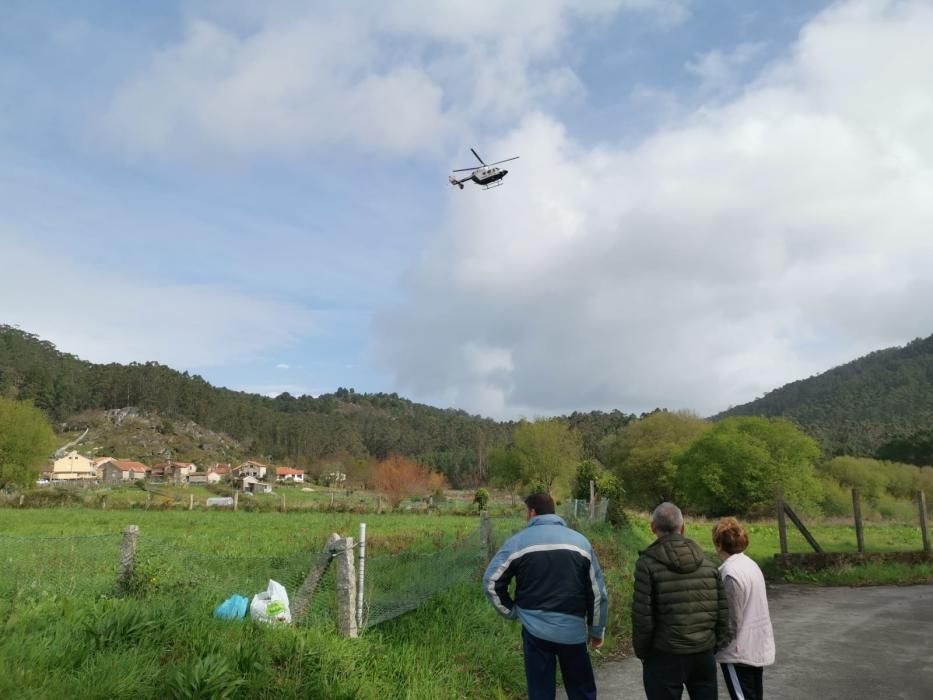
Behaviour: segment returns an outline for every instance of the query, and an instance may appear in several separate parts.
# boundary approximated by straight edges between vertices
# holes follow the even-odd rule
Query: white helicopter
[[[520,158],[517,156],[489,164],[486,164],[473,148],[469,149],[481,164],[481,167],[475,168],[454,169],[453,173],[470,171],[471,174],[460,179],[453,175],[449,176],[450,185],[457,186],[462,190],[464,189],[463,183],[471,180],[485,189],[501,186],[504,177],[508,174],[508,170],[496,167],[493,167],[502,163],[514,160]]]

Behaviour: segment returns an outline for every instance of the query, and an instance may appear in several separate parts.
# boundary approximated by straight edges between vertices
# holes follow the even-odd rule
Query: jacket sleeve
[[[654,632],[654,621],[652,600],[654,593],[651,573],[645,558],[641,557],[636,563],[634,591],[632,606],[632,628],[633,646],[636,656],[641,659],[645,659],[651,650]]]
[[[516,619],[518,614],[508,590],[510,584],[515,575],[514,563],[511,559],[514,549],[514,539],[509,539],[495,555],[485,571],[483,578],[483,585],[485,594],[497,612],[508,619]]]
[[[608,617],[608,596],[602,571],[596,553],[590,548],[591,564],[589,574],[589,580],[592,591],[592,598],[587,616],[589,627],[589,636],[603,640]]]
[[[721,577],[718,571],[716,575],[717,589],[717,619],[715,632],[716,634],[716,649],[720,649],[728,645],[732,640],[732,633],[730,629],[730,609],[728,597]]]

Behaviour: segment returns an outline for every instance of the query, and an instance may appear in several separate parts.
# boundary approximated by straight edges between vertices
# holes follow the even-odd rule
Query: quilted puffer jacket
[[[698,544],[677,533],[660,538],[642,552],[636,565],[634,594],[632,608],[633,647],[637,656],[644,659],[654,650],[677,654],[695,653],[717,649],[727,642],[729,617],[727,600],[717,567],[704,553]]]

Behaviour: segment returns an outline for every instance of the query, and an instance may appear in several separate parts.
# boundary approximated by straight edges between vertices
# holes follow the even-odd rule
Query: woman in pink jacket
[[[764,578],[758,565],[744,553],[748,545],[748,533],[735,518],[727,517],[719,520],[713,528],[713,542],[721,562],[720,573],[727,596],[730,612],[731,642],[716,653],[716,660],[720,663],[731,700],[758,700],[763,698],[763,667],[774,663],[775,647]]]

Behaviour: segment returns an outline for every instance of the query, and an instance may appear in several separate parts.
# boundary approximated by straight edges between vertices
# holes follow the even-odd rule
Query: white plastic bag
[[[273,580],[269,580],[267,590],[253,596],[250,606],[250,615],[252,619],[272,624],[290,624],[291,618],[288,595],[284,586]]]

